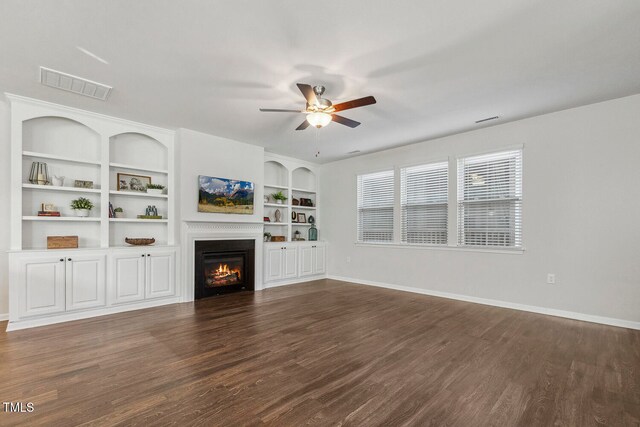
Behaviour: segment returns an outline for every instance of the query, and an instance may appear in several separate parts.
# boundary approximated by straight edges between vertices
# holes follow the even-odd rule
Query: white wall
[[[8,313],[8,257],[7,253],[10,243],[9,210],[10,193],[10,106],[6,99],[0,99],[0,320]]]
[[[320,203],[326,213],[320,233],[330,242],[329,275],[362,281],[377,282],[475,298],[481,298],[597,316],[640,322],[640,167],[640,95],[629,97],[550,114],[332,163],[321,167]],[[524,178],[523,239],[526,250],[521,254],[509,254],[447,250],[391,248],[356,245],[356,174],[438,158],[500,149],[524,143]],[[556,285],[546,283],[547,273],[556,273]]]
[[[182,221],[262,222],[263,216],[262,202],[263,198],[264,148],[186,129],[179,129],[176,135],[176,139],[178,159],[178,184],[180,191],[178,201],[179,210]],[[250,181],[254,183],[254,211],[252,215],[241,215],[202,213],[197,211],[198,193],[198,179],[199,175]]]

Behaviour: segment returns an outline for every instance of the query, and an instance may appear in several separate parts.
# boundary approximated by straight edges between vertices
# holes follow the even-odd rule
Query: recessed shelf
[[[126,191],[121,191],[111,190],[110,189],[109,194],[121,196],[145,197],[154,198],[162,198],[167,199],[169,195],[165,194],[153,194],[140,192]]]
[[[149,172],[153,172],[162,174],[166,174],[169,172],[165,169],[149,168],[145,167],[125,164],[117,163],[110,163],[109,166],[113,169],[119,168],[120,169],[125,169],[139,171]]]
[[[288,190],[288,186],[276,185],[268,184],[264,184],[264,187],[273,188],[275,189]]]
[[[314,210],[318,208],[315,206],[311,207],[307,206],[301,206],[297,205],[299,206],[295,206],[291,207],[295,210],[297,209],[308,210]]]
[[[267,226],[287,226],[288,224],[289,223],[283,222],[277,223],[273,223],[265,222],[264,225]]]
[[[305,223],[292,223],[293,226],[305,226],[309,227],[313,224]]]
[[[55,160],[67,162],[71,162],[83,164],[96,165],[101,165],[101,161],[93,161],[64,156],[55,155],[44,153],[28,151],[23,151],[23,156],[27,157],[31,157],[45,159]]]
[[[264,206],[269,207],[287,208],[291,206],[290,205],[284,204],[268,203],[264,203]]]
[[[311,190],[296,188],[292,188],[292,191],[295,192],[307,193],[312,194],[316,194],[316,192],[315,190]]]
[[[113,222],[134,223],[132,222],[139,223],[168,223],[168,219],[152,219],[130,218],[109,218],[109,222]]]
[[[22,186],[25,189],[29,189],[51,191],[69,192],[92,193],[99,193],[102,191],[99,189],[92,189],[73,187],[54,186],[23,183]]]
[[[22,219],[26,221],[63,221],[86,222],[97,222],[101,221],[101,217],[85,217],[63,216],[58,217],[50,216],[23,216]]]

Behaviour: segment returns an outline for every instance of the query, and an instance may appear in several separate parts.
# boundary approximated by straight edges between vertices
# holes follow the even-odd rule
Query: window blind
[[[478,156],[467,157],[458,159],[458,244],[466,246],[522,247],[522,150],[514,150]]]
[[[360,242],[393,242],[394,215],[394,170],[389,171],[360,175],[357,178],[357,205],[358,209],[357,232],[357,240]]]
[[[441,162],[405,168],[401,168],[401,211],[402,217],[401,222],[402,242],[412,244],[447,245],[448,203],[448,162]]]

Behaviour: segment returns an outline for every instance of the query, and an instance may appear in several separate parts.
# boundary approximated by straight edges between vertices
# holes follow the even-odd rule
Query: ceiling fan
[[[325,90],[325,86],[311,86],[307,84],[296,83],[306,100],[306,106],[305,110],[282,109],[269,109],[259,108],[263,112],[274,112],[303,113],[307,115],[306,120],[297,127],[296,130],[304,130],[310,125],[321,128],[327,125],[332,121],[353,128],[358,127],[361,123],[336,114],[337,112],[368,105],[375,104],[376,100],[373,96],[369,96],[350,101],[343,102],[335,105],[327,99],[321,97]]]

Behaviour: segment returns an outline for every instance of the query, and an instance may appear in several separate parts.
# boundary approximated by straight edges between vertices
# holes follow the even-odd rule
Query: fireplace
[[[207,241],[195,241],[195,298],[198,299],[231,292],[254,290],[255,248],[255,240],[205,240]]]

